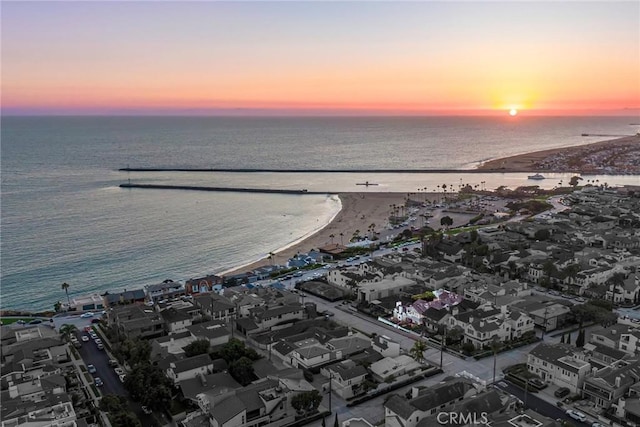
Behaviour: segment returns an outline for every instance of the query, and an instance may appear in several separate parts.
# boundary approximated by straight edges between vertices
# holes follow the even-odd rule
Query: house
[[[409,322],[417,324],[426,324],[425,315],[428,310],[446,310],[458,305],[463,301],[463,297],[455,293],[446,290],[438,289],[433,292],[433,300],[427,301],[423,299],[419,299],[409,304],[402,304],[402,302],[398,301],[393,311],[394,318],[401,322]]]
[[[112,294],[107,292],[103,295],[104,305],[106,307],[112,307],[116,305],[137,304],[141,304],[145,302],[146,297],[145,293],[143,289],[127,290],[125,289],[124,291],[117,293]]]
[[[229,341],[230,333],[225,324],[220,321],[213,320],[211,321],[197,324],[186,327],[186,329],[195,339],[200,340],[207,339],[210,343],[211,347],[214,347],[226,344]]]
[[[192,325],[192,321],[191,317],[183,312],[172,307],[164,310],[160,311],[160,314],[164,320],[165,330],[169,334],[187,331],[186,330],[187,327]]]
[[[582,388],[583,383],[585,379],[591,372],[591,364],[575,355],[575,348],[566,344],[551,344],[541,343],[529,352],[527,363],[528,371],[541,377],[543,381],[554,384],[560,387],[567,387],[574,393],[578,394]]]
[[[201,411],[208,416],[209,426],[214,427],[248,427],[253,426],[274,427],[287,425],[293,423],[296,418],[296,413],[291,404],[291,399],[302,392],[314,390],[313,386],[303,379],[293,378],[279,378],[269,377],[250,384],[243,388],[220,394],[212,394],[205,392],[197,395],[198,405]]]
[[[621,333],[618,344],[618,348],[628,354],[634,355],[640,351],[640,329],[636,328],[631,328],[627,331]]]
[[[630,333],[633,329],[628,325],[618,323],[610,327],[606,328],[602,326],[598,326],[593,328],[588,331],[588,342],[589,342],[614,349],[620,348],[620,340],[622,335]]]
[[[172,333],[171,335],[155,339],[151,341],[151,359],[155,360],[159,359],[163,359],[170,355],[174,355],[179,358],[184,356],[185,352],[183,348],[197,340],[189,331],[184,331],[179,333]]]
[[[194,378],[199,374],[203,375],[210,374],[213,370],[213,362],[208,354],[202,354],[171,362],[166,372],[168,377],[173,380],[174,384],[177,384],[187,379]]]
[[[194,305],[199,308],[204,315],[209,316],[213,320],[220,320],[228,323],[236,313],[236,305],[227,298],[223,296],[212,293],[195,296],[194,299]]]
[[[449,377],[439,384],[429,388],[422,394],[409,400],[402,396],[393,394],[384,404],[385,410],[385,427],[416,427],[420,421],[428,417],[436,415],[439,412],[446,412],[457,403],[478,393],[478,391],[471,381],[464,378],[453,378]]]
[[[70,398],[66,393],[60,394],[51,393],[36,401],[31,401],[27,404],[22,400],[18,398],[4,398],[0,407],[0,417],[2,427],[35,427],[58,426],[78,426],[77,420],[77,416]]]
[[[301,320],[306,318],[306,312],[304,307],[300,304],[287,304],[289,305],[275,306],[263,306],[255,307],[249,310],[249,316],[250,318],[258,328],[259,331],[263,331],[268,330],[275,326],[279,326]]]
[[[173,280],[167,279],[161,283],[152,285],[148,285],[144,287],[149,301],[156,303],[186,295],[186,292],[184,284],[180,282],[174,282]]]
[[[542,301],[528,298],[522,301],[517,302],[512,305],[512,309],[523,313],[533,319],[535,325],[548,332],[555,330],[563,326],[569,319],[571,311],[569,306],[558,303],[554,300]]]
[[[76,297],[72,298],[67,308],[70,311],[79,311],[102,310],[105,308],[103,297],[97,294],[91,294],[93,295],[88,295]],[[67,304],[63,304],[63,307],[67,306]]]
[[[295,349],[289,353],[289,362],[292,366],[302,368],[310,369],[322,366],[336,360],[336,354],[322,345],[311,345],[311,346]]]
[[[381,298],[393,295],[397,295],[404,290],[416,284],[416,282],[407,278],[399,276],[395,276],[390,278],[385,278],[377,282],[360,284],[357,291],[358,301],[370,303]]]
[[[346,360],[339,363],[327,366],[321,369],[321,374],[328,378],[331,383],[331,390],[339,395],[344,399],[348,399],[363,393],[364,391],[362,386],[368,373],[368,371],[362,365],[358,365],[354,362],[350,360]]]
[[[379,353],[384,357],[395,357],[399,356],[400,352],[400,344],[397,342],[384,335],[376,335],[372,338],[371,345],[373,350]]]
[[[378,381],[383,382],[391,378],[395,378],[405,374],[409,374],[418,370],[424,366],[417,362],[412,358],[406,355],[400,355],[395,357],[386,357],[370,365],[369,369],[374,378]]]
[[[606,299],[612,301],[616,304],[632,304],[637,302],[640,294],[640,279],[638,276],[628,275],[621,284],[609,284],[608,290],[606,292]]]
[[[146,309],[138,305],[114,306],[108,313],[108,321],[110,325],[116,326],[119,333],[130,338],[140,337],[141,338],[153,338],[165,335],[165,323],[163,317],[154,311]]]
[[[473,344],[477,348],[486,348],[496,339],[500,341],[507,341],[520,338],[527,333],[533,332],[534,328],[534,324],[533,319],[521,312],[515,311],[509,311],[507,306],[501,306],[499,310],[490,305],[486,305],[474,310],[460,313],[449,318],[448,329],[459,327],[464,331],[464,342]]]
[[[210,275],[200,278],[190,279],[185,282],[185,290],[187,294],[192,295],[211,292],[219,291],[222,289],[223,281],[223,277],[215,275]]]
[[[618,362],[614,365],[603,368],[596,372],[590,377],[586,378],[583,385],[583,396],[593,402],[596,408],[601,408],[608,409],[616,402],[627,393],[632,386],[640,381],[640,361],[636,360],[626,362],[622,361]]]
[[[228,373],[224,372],[208,374],[199,374],[194,377],[180,381],[179,386],[185,398],[190,400],[195,404],[199,403],[198,402],[197,396],[202,393],[207,393],[217,395],[242,388],[242,386],[235,381]]]

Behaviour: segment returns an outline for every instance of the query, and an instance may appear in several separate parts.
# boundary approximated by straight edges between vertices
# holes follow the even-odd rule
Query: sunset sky
[[[503,114],[514,107],[522,114],[616,114],[637,115],[640,110],[640,2],[347,2],[2,2],[2,114]]]

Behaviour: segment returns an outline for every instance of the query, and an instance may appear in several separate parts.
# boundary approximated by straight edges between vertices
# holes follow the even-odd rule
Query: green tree
[[[113,427],[141,427],[141,424],[136,415],[129,409],[127,399],[123,396],[108,394],[103,396],[100,402],[100,409],[108,414],[109,419]]]
[[[424,341],[420,340],[416,340],[414,344],[410,351],[410,354],[416,361],[421,363],[424,359],[424,352],[426,351],[427,347]]]
[[[61,336],[64,340],[69,341],[71,338],[78,330],[76,326],[72,324],[64,324],[60,327],[59,331]]]
[[[441,218],[440,222],[441,226],[448,228],[452,226],[453,224],[453,219],[449,216],[445,216]]]
[[[464,336],[464,331],[458,326],[457,326],[447,331],[447,344],[457,343],[461,342],[460,341]]]
[[[117,355],[121,357],[132,367],[138,365],[150,363],[151,346],[148,341],[137,338],[134,339],[126,339],[120,343],[116,351]]]
[[[248,385],[256,379],[253,366],[253,361],[247,357],[244,356],[239,359],[231,362],[229,365],[229,373],[237,382],[243,386]]]
[[[212,354],[212,358],[222,358],[229,364],[233,361],[240,359],[242,357],[246,357],[252,360],[258,360],[261,356],[254,350],[245,346],[244,342],[241,341],[235,338],[232,338],[224,345],[222,349]]]
[[[61,310],[62,305],[60,301],[57,301],[54,305],[54,309],[56,313],[60,312]]]
[[[125,379],[124,385],[133,400],[138,401],[143,405],[155,409],[161,409],[169,405],[171,398],[172,383],[159,367],[148,364],[138,364],[128,373]]]
[[[551,236],[551,232],[547,229],[540,229],[535,232],[534,237],[536,240],[540,241],[544,241],[548,240]]]
[[[575,342],[576,347],[580,348],[584,347],[585,341],[585,333],[583,329],[580,329],[579,333],[576,339],[576,344]]]
[[[562,275],[567,279],[569,279],[569,283],[574,283],[575,279],[580,271],[581,271],[581,267],[579,264],[574,263],[567,265],[562,271]]]
[[[314,413],[317,409],[322,400],[322,396],[320,394],[318,390],[311,390],[313,391],[303,392],[296,395],[291,399],[291,406],[299,412],[306,414]]]
[[[557,268],[553,260],[549,259],[544,262],[542,267],[543,271],[545,274],[549,284],[551,284],[551,277],[557,273]]]
[[[579,182],[583,180],[584,179],[578,176],[574,176],[570,178],[569,185],[575,188],[579,183]]]
[[[65,291],[68,301],[68,306],[70,309],[71,303],[70,305],[70,300],[68,290],[70,286],[70,285],[65,282],[61,284],[61,288]]]
[[[190,357],[202,354],[208,353],[210,348],[210,341],[207,339],[200,339],[193,342],[183,348],[186,357]]]

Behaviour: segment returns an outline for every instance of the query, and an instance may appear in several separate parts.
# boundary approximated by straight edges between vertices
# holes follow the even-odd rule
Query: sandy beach
[[[506,172],[591,172],[633,174],[640,174],[640,136],[637,135],[599,142],[592,144],[540,151],[489,161],[478,167],[479,170]],[[343,208],[327,226],[302,241],[276,253],[273,262],[282,265],[286,264],[287,260],[298,253],[302,253],[333,243],[348,243],[355,231],[359,230],[361,235],[366,235],[370,225],[375,224],[378,231],[387,225],[392,205],[404,205],[407,198],[407,193],[389,193],[361,192],[359,193],[339,193]],[[272,263],[267,257],[253,263],[225,272],[226,276],[248,271]],[[435,193],[415,195],[413,199],[424,200],[425,195],[429,200],[439,199],[441,195]],[[601,165],[607,165],[607,169],[603,171]]]
[[[333,220],[325,227],[297,244],[275,253],[274,263],[284,265],[287,260],[298,253],[305,253],[312,249],[324,246],[332,242],[331,234],[333,237],[333,243],[342,243],[347,244],[356,230],[360,230],[360,235],[366,235],[370,225],[375,224],[375,229],[380,230],[387,225],[392,205],[404,205],[407,198],[407,193],[387,193],[364,192],[360,193],[341,193],[337,195],[341,198],[342,208]],[[266,258],[253,263],[224,273],[225,276],[248,271],[258,267],[270,264],[270,260]],[[438,199],[442,196],[435,194],[426,194],[422,193],[411,197],[415,200],[424,200],[425,196],[430,200]],[[342,242],[339,233],[343,233]]]
[[[593,173],[622,174],[640,174],[640,167],[636,162],[640,157],[640,136],[636,135],[608,140],[586,145],[569,147],[534,152],[488,161],[477,168],[481,170],[507,172],[570,172]]]

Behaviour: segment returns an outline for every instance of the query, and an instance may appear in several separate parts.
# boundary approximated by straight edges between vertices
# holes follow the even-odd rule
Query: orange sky
[[[531,114],[625,114],[640,106],[640,4],[636,3],[414,3],[393,4],[291,3],[190,3],[111,3],[9,3],[2,8],[3,42],[2,104],[4,113],[87,113],[109,111],[169,112],[248,109],[350,112],[483,114],[517,108]]]

